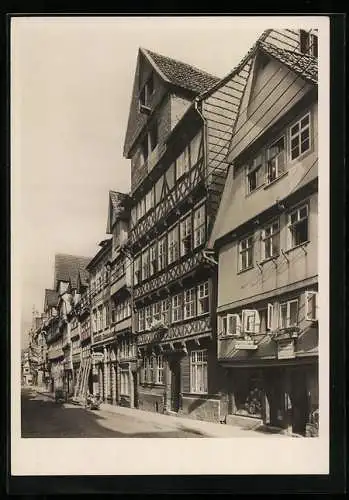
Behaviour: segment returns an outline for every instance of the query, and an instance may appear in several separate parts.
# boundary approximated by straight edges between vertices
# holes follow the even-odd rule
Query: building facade
[[[259,41],[250,55],[251,68],[234,126],[227,159],[231,164],[220,206],[209,244],[218,258],[218,297],[217,312],[218,334],[218,361],[225,370],[224,387],[225,400],[221,403],[226,415],[257,418],[272,426],[280,427],[291,433],[306,435],[311,427],[318,411],[318,326],[317,322],[318,286],[317,236],[318,232],[318,169],[317,52],[310,54],[309,45],[304,45],[304,32],[268,31],[267,36]],[[316,33],[312,39],[317,48]]]
[[[206,98],[205,92],[220,80],[191,66],[141,48],[138,57],[124,151],[125,156],[131,160],[131,211],[130,230],[125,250],[132,256],[133,331],[136,335],[140,364],[138,383],[138,407],[153,412],[173,412],[203,419],[218,421],[220,413],[219,374],[216,353],[215,304],[216,269],[204,251],[208,236],[213,224],[226,176],[226,164],[212,169],[224,152],[223,136],[230,133],[229,124],[237,99],[229,89],[223,89],[217,99]]]

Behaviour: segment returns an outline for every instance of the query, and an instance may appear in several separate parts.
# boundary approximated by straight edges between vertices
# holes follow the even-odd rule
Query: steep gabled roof
[[[56,254],[55,259],[55,286],[56,288],[59,281],[70,282],[72,287],[77,288],[78,272],[85,272],[86,267],[91,259],[87,257],[77,256],[66,254]]]
[[[297,74],[310,81],[313,83],[317,84],[318,80],[318,61],[314,56],[303,54],[278,47],[264,41],[260,41],[259,45],[262,50],[279,61]]]
[[[50,307],[56,307],[59,299],[59,296],[56,290],[49,289],[45,289],[45,306]]]
[[[137,60],[127,126],[124,143],[124,149],[123,153],[125,157],[129,157],[130,152],[134,144],[147,122],[148,116],[140,112],[138,104],[139,94],[139,82],[141,74],[140,66],[145,60],[163,83],[162,96],[166,86],[171,86],[186,94],[190,93],[193,98],[211,87],[219,81],[219,78],[195,67],[191,65],[163,55],[154,52],[144,48],[140,48],[137,56]],[[161,100],[158,93],[159,101]]]
[[[177,60],[151,51],[147,49],[141,49],[164,80],[178,87],[188,90],[197,94],[206,91],[220,80],[219,78],[190,64],[182,62]]]

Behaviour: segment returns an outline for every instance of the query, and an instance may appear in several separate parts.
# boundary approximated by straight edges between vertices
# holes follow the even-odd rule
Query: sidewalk
[[[180,430],[187,430],[199,433],[207,437],[220,437],[224,438],[233,437],[279,437],[283,438],[288,436],[278,432],[272,433],[266,430],[263,425],[257,424],[244,428],[236,424],[223,424],[204,421],[193,419],[180,415],[167,415],[159,413],[145,411],[140,409],[120,406],[102,403],[99,410],[110,414],[121,415],[140,421],[147,422],[155,422],[167,429]],[[54,394],[41,389],[32,387],[31,389],[37,393],[48,397],[54,400]],[[73,404],[68,399],[67,404]]]

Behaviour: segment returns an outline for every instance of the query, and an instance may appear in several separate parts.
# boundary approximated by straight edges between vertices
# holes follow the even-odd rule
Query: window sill
[[[249,267],[238,271],[237,273],[238,275],[246,272],[253,269],[254,268],[253,264],[252,266],[249,266]]]
[[[253,191],[251,191],[246,194],[246,198],[247,198],[254,195],[255,193],[265,187],[265,183],[263,182],[260,186],[256,187]]]
[[[270,182],[265,184],[264,187],[264,189],[267,189],[272,186],[276,183],[281,179],[288,175],[288,172],[284,172],[284,173],[278,176],[277,178]]]
[[[276,261],[280,255],[279,253],[278,255],[271,257],[261,260],[258,264],[261,265],[263,265],[267,263],[272,261]]]
[[[287,254],[293,251],[294,250],[298,249],[302,247],[307,246],[310,242],[310,240],[308,240],[304,242],[291,248],[284,250],[284,253]]]

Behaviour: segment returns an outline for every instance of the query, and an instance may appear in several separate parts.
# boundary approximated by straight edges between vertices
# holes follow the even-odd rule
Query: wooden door
[[[178,412],[180,403],[180,364],[179,360],[174,360],[170,363],[171,379],[171,411]]]

